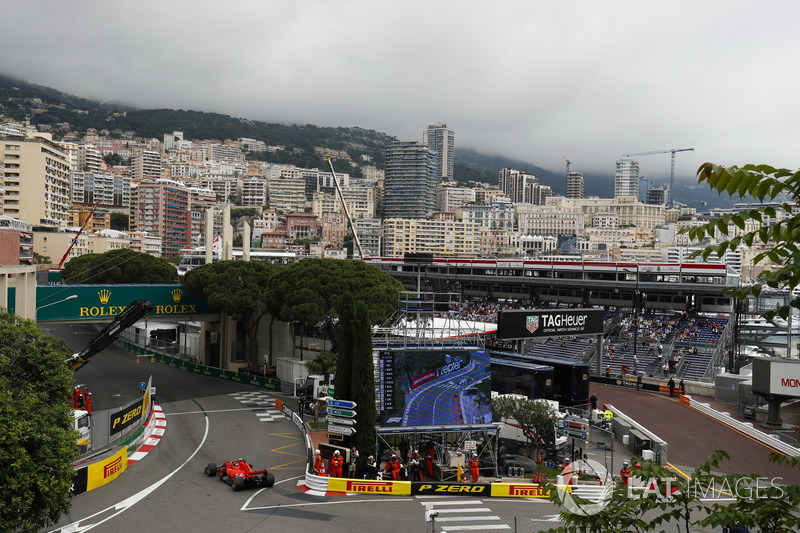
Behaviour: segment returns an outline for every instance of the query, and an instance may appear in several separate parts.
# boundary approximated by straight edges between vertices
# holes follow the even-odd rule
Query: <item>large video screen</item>
[[[386,426],[417,426],[483,424],[492,422],[490,363],[488,353],[481,351],[459,350],[403,350],[399,351],[382,351],[379,355],[379,371],[380,375],[379,398],[381,413],[381,425]]]

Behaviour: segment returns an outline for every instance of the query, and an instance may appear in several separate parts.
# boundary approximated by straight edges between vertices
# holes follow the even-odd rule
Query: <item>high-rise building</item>
[[[134,181],[149,179],[155,180],[161,178],[161,155],[158,151],[137,149],[133,152],[131,160],[133,169],[132,176]]]
[[[544,190],[536,187],[539,185],[538,179],[533,175],[521,171],[508,168],[504,168],[499,171],[498,176],[498,181],[499,189],[503,191],[509,197],[513,203],[532,203],[536,204],[543,203],[545,198],[550,195]],[[540,186],[548,188],[549,190],[549,186]]]
[[[616,162],[614,198],[618,198],[624,196],[628,196],[639,197],[639,162],[631,159],[621,159]]]
[[[423,133],[423,143],[431,149],[436,155],[436,176],[438,180],[446,180],[453,179],[454,173],[454,132],[447,128],[447,124],[443,123],[437,123],[433,124],[429,124],[427,129]]]
[[[48,135],[38,134],[34,137],[0,137],[0,158],[4,164],[0,175],[0,187],[4,188],[3,201],[3,213],[7,216],[20,220],[34,226],[62,227],[69,225],[71,218],[69,210],[71,206],[70,189],[70,166],[67,152],[50,140]]]
[[[566,183],[566,197],[571,198],[580,199],[584,198],[584,181],[582,172],[578,171],[572,171],[567,174]]]
[[[668,186],[662,186],[660,187],[652,187],[647,190],[645,203],[649,205],[667,205],[669,200],[669,193]]]
[[[130,184],[131,180],[129,177],[107,173],[73,172],[71,176],[72,188],[72,202],[91,204],[98,203],[104,206],[110,206],[130,208]]]
[[[192,247],[192,227],[190,189],[181,183],[163,179],[154,181],[145,181],[137,183],[132,192],[132,201],[130,222],[132,231],[144,231],[162,238],[162,252],[163,256],[181,255],[182,251]]]
[[[426,145],[413,141],[395,141],[385,149],[385,187],[384,214],[385,218],[399,218],[422,219],[430,217],[434,211],[436,175],[436,157],[434,152]]]

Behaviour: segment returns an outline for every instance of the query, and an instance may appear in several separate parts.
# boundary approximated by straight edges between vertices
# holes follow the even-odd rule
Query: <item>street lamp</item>
[[[78,298],[78,295],[74,294],[73,294],[62,299],[51,303],[46,304],[36,308],[35,312],[35,316],[38,317],[38,311],[43,308],[58,304],[66,301],[71,300]]]

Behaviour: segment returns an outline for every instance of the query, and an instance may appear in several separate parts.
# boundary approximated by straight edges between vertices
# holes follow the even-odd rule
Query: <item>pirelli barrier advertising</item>
[[[127,447],[122,447],[116,454],[104,460],[89,465],[76,471],[72,491],[73,494],[80,494],[97,488],[111,481],[120,475],[127,468]]]
[[[124,348],[138,355],[150,358],[154,361],[165,365],[194,373],[227,380],[277,391],[281,391],[281,380],[274,378],[270,378],[231,371],[189,362],[184,360],[148,350],[125,341]]]
[[[361,480],[341,478],[329,478],[328,483],[328,490],[339,492],[379,494],[386,495],[431,495],[440,494],[472,496],[497,497],[549,498],[549,492],[532,483],[450,483],[442,482],[420,483],[413,483],[406,481],[391,481]],[[571,491],[571,487],[565,486],[565,491]]]

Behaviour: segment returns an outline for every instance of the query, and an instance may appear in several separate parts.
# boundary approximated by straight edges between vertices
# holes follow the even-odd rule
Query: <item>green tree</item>
[[[32,321],[18,318],[0,307],[0,428],[0,478],[2,485],[0,492],[0,531],[36,531],[56,523],[61,516],[69,511],[71,503],[69,490],[73,482],[74,470],[71,464],[79,454],[68,399],[72,383],[72,374],[64,363],[73,351],[65,340],[43,335]]]
[[[363,302],[357,302],[355,308],[355,314],[353,323],[352,390],[352,399],[357,405],[357,425],[353,443],[359,451],[358,470],[362,472],[365,468],[367,456],[375,452],[376,432],[375,428],[377,419],[372,338],[372,330],[366,306]]]
[[[118,211],[112,211],[110,214],[110,228],[115,230],[122,231],[128,231],[129,227],[129,215],[126,213]]]
[[[281,310],[279,319],[286,321],[298,321],[309,327],[315,325],[326,316],[338,316],[337,311],[340,299],[346,292],[350,292],[356,301],[363,301],[367,306],[371,324],[383,323],[397,308],[397,298],[402,286],[399,282],[376,267],[360,261],[347,261],[331,259],[317,259],[311,258],[288,265],[279,271],[270,297]],[[313,299],[307,291],[314,293]]]
[[[508,396],[498,396],[492,400],[493,417],[496,422],[512,419],[522,428],[531,449],[536,449],[540,446],[539,439],[552,449],[555,443],[555,426],[557,419],[555,411],[546,401]]]
[[[354,326],[354,314],[355,302],[352,294],[348,291],[344,294],[339,303],[339,318],[337,326],[337,343],[338,347],[337,358],[337,371],[335,393],[337,399],[353,400],[353,378],[354,368],[353,364],[355,335]]]
[[[279,267],[270,263],[258,261],[243,261],[229,260],[208,264],[192,269],[183,276],[183,284],[192,296],[206,298],[210,306],[225,313],[235,320],[241,323],[248,340],[250,354],[248,363],[255,365],[258,361],[257,333],[260,322],[267,309],[266,303],[268,291],[275,273]]]
[[[100,254],[86,254],[73,258],[65,264],[62,274],[62,278],[66,284],[80,284],[84,283],[103,284],[129,284],[133,283],[156,284],[178,283],[178,276],[176,268],[169,261],[126,248],[107,252]]]
[[[336,372],[337,355],[328,351],[320,351],[315,359],[305,360],[305,366],[310,374],[317,374],[323,376],[323,383],[327,385],[330,381],[330,375]]]
[[[722,527],[736,521],[751,528],[756,527],[763,533],[787,533],[799,531],[800,519],[796,513],[800,499],[800,485],[779,486],[750,474],[714,474],[720,463],[730,457],[719,449],[705,460],[686,477],[678,475],[653,461],[634,458],[633,463],[638,465],[636,476],[644,481],[641,487],[631,489],[619,482],[615,483],[612,495],[602,501],[587,501],[560,490],[555,485],[547,485],[551,501],[567,509],[560,514],[565,526],[548,530],[548,533],[579,533],[599,531],[606,533],[670,531],[688,533],[697,527]],[[771,454],[772,461],[788,463],[792,468],[800,464],[800,458]],[[726,494],[734,498],[733,502],[706,503],[705,499],[715,494]]]
[[[50,256],[44,256],[34,252],[34,263],[37,264],[51,264],[52,262]]]
[[[754,475],[729,474],[709,476],[709,481],[718,487],[734,489],[736,498],[733,503],[715,503],[705,510],[708,514],[696,523],[705,527],[722,527],[727,524],[738,522],[751,528],[758,527],[761,532],[780,533],[790,533],[800,531],[800,518],[797,514],[797,510],[800,506],[800,485],[778,485]],[[800,457],[793,457],[771,452],[770,460],[779,464],[784,464],[792,469],[800,466]],[[722,454],[726,459],[727,455]]]
[[[681,233],[688,233],[690,238],[701,242],[708,238],[722,237],[721,243],[709,245],[695,255],[701,255],[706,260],[712,253],[721,258],[727,250],[734,251],[743,246],[749,247],[759,243],[766,244],[768,249],[756,255],[753,261],[755,266],[767,258],[777,265],[779,269],[763,273],[764,282],[731,290],[732,296],[744,299],[749,293],[758,297],[764,285],[773,288],[794,288],[800,283],[800,213],[797,208],[800,203],[800,172],[763,165],[750,165],[725,167],[705,162],[697,171],[698,183],[706,182],[711,189],[719,194],[755,198],[760,203],[768,202],[777,204],[753,207],[734,214],[726,214],[705,224],[695,227],[683,229]],[[800,295],[787,305],[764,313],[768,320],[778,315],[787,319],[792,307],[800,310]],[[747,221],[759,222],[759,228],[745,231]],[[731,226],[738,228],[738,235],[729,236]]]

